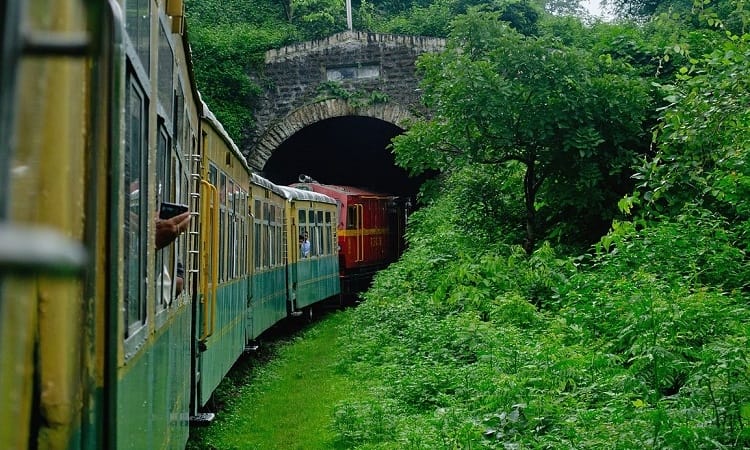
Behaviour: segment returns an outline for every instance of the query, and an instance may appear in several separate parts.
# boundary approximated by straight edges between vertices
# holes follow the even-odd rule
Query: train
[[[212,419],[204,406],[234,363],[276,323],[309,314],[314,306],[354,291],[355,285],[395,258],[399,252],[407,207],[399,198],[340,186],[335,188],[311,182],[282,187],[254,172],[196,88],[183,0],[6,0],[0,4],[0,259],[0,417],[0,449],[180,449],[186,447],[191,422]],[[178,215],[170,218],[164,205],[173,206]]]
[[[293,186],[299,189],[323,194],[335,199],[339,207],[338,241],[341,294],[343,299],[351,299],[368,286],[376,272],[386,267],[402,253],[405,247],[405,227],[412,209],[411,199],[407,196],[398,196],[374,191],[364,188],[320,183],[304,173]]]

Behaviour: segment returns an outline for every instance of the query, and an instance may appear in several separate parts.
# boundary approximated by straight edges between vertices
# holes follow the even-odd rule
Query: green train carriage
[[[312,305],[340,294],[338,249],[337,240],[338,206],[335,200],[325,195],[292,187],[282,186],[281,188],[288,200],[285,214],[289,219],[285,228],[286,236],[285,240],[288,251],[287,272],[290,312],[295,313],[302,311],[312,314]],[[310,243],[309,255],[302,255],[299,239],[302,236],[307,236]]]
[[[189,432],[189,409],[191,401],[191,345],[192,327],[195,254],[194,249],[198,220],[193,220],[191,230],[163,249],[157,250],[154,240],[156,215],[162,202],[189,204],[195,189],[193,155],[198,152],[199,114],[189,57],[189,47],[181,25],[182,8],[175,8],[175,2],[140,1],[110,3],[114,18],[121,18],[112,48],[123,53],[113,53],[116,77],[113,84],[112,101],[122,118],[113,127],[122,137],[113,142],[112,150],[117,156],[112,162],[110,218],[111,254],[109,302],[115,311],[110,312],[106,358],[109,376],[105,381],[105,391],[109,402],[106,446],[119,449],[184,448]],[[183,290],[177,291],[178,266],[185,268]]]
[[[3,185],[0,240],[1,280],[0,294],[2,397],[8,406],[0,419],[15,426],[1,427],[0,448],[183,448],[188,438],[188,407],[190,399],[191,282],[179,294],[170,279],[178,264],[190,265],[187,237],[158,252],[154,244],[154,221],[160,201],[188,202],[190,189],[189,155],[196,150],[198,116],[185,36],[181,35],[181,18],[166,11],[175,2],[125,2],[37,1],[2,3],[2,135],[0,176]],[[77,264],[81,272],[65,278]],[[19,250],[5,246],[13,242]]]
[[[258,338],[262,333],[281,320],[287,317],[289,296],[286,283],[287,247],[284,239],[286,235],[284,228],[287,219],[285,195],[282,188],[253,173],[250,188],[253,226],[252,247],[252,267],[251,296],[249,304],[247,334],[250,344]]]
[[[0,398],[4,404],[0,420],[13,426],[0,427],[0,448],[118,449],[183,448],[188,440],[190,416],[197,413],[247,344],[281,319],[338,292],[329,280],[337,274],[334,241],[335,206],[329,198],[309,199],[251,174],[245,160],[200,98],[194,83],[181,1],[10,0],[0,3],[3,27],[0,44],[0,130],[5,138],[0,143]],[[189,230],[168,247],[156,250],[155,222],[161,202],[187,203],[193,215]],[[296,239],[303,210],[307,229],[324,246],[308,261],[300,261]]]

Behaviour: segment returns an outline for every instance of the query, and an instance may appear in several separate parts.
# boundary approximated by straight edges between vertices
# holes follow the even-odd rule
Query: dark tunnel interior
[[[277,148],[265,165],[262,175],[276,184],[285,185],[297,182],[300,174],[304,174],[323,184],[332,184],[354,186],[378,192],[406,196],[415,196],[426,177],[410,178],[407,172],[395,165],[393,155],[387,147],[393,137],[401,133],[402,129],[387,122],[374,118],[354,116],[347,116],[320,121],[299,131]]]

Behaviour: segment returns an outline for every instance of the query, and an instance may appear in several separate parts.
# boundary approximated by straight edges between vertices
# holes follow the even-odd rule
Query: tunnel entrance
[[[286,185],[297,182],[299,174],[306,174],[321,183],[354,186],[378,192],[414,197],[425,178],[410,178],[406,171],[396,166],[393,155],[387,147],[392,138],[404,132],[401,128],[379,119],[359,116],[343,116],[324,120],[308,126],[294,134],[277,148],[265,164],[262,175],[277,184]]]

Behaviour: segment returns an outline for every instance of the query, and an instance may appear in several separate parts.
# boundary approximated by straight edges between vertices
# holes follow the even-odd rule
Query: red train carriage
[[[388,265],[399,257],[403,249],[404,243],[403,236],[409,204],[406,200],[393,195],[378,193],[354,187],[321,184],[305,176],[300,176],[300,183],[292,185],[298,188],[321,193],[336,199],[339,208],[337,233],[339,248],[339,261],[341,285],[341,291],[343,295],[356,293],[368,287],[374,273]]]

